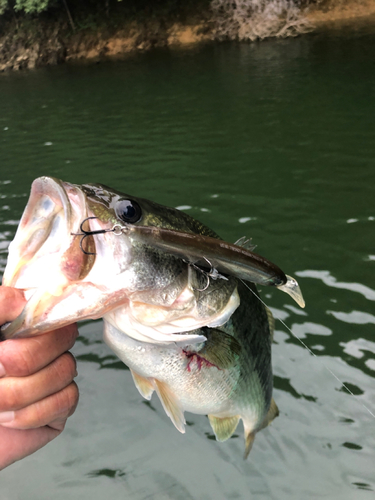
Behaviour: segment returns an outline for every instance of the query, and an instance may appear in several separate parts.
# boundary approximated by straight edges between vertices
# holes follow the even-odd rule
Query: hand
[[[73,346],[79,332],[75,324],[39,336],[22,339],[13,339],[0,342],[0,470],[38,450],[60,434],[64,428],[67,418],[73,414],[77,405],[79,396],[77,386],[73,380],[76,375],[76,365],[74,357],[67,351]],[[13,320],[20,314],[26,302],[21,290],[0,286],[0,325]]]

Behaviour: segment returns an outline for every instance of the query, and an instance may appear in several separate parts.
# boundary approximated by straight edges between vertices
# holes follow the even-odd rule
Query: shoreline
[[[157,47],[187,47],[215,40],[213,23],[209,21],[209,16],[203,16],[203,20],[191,19],[184,22],[173,22],[167,23],[156,20],[141,23],[134,21],[128,23],[122,28],[111,32],[105,29],[73,31],[67,23],[47,23],[39,22],[22,31],[16,26],[9,24],[9,32],[0,37],[0,71],[28,69],[67,62],[95,62],[109,58],[120,58],[130,53],[142,52]],[[345,27],[349,28],[365,24],[375,24],[375,0],[324,0],[316,5],[305,10],[302,14],[311,27],[310,32]]]
[[[331,0],[320,3],[313,7],[308,8],[306,12],[307,19],[314,25],[314,29],[334,26],[338,27],[343,26],[347,26],[366,23],[366,22],[375,24],[375,0]]]

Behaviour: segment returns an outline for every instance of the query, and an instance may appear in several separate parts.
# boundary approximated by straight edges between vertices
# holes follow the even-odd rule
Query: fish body
[[[256,432],[266,426],[279,413],[272,397],[271,349],[273,328],[273,317],[258,298],[255,286],[242,280],[249,277],[254,282],[293,290],[302,305],[303,301],[297,285],[275,265],[243,248],[222,242],[212,230],[184,213],[146,200],[126,195],[102,185],[88,184],[80,186],[47,177],[34,180],[29,201],[11,246],[2,284],[24,289],[28,301],[22,313],[16,320],[2,328],[3,338],[26,337],[43,333],[81,319],[104,318],[104,340],[130,368],[136,386],[144,398],[150,399],[155,390],[165,410],[178,430],[185,432],[184,411],[207,415],[218,441],[224,441],[232,435],[241,419],[244,425],[246,447],[245,456],[250,451]]]
[[[226,280],[213,281],[205,292],[198,291],[207,283],[204,274],[180,258],[140,241],[133,235],[104,232],[95,236],[89,236],[82,242],[81,225],[85,219],[90,231],[101,231],[119,222],[135,224],[139,218],[145,226],[159,225],[167,229],[177,224],[185,231],[216,236],[213,232],[184,213],[139,198],[131,197],[99,185],[87,185],[77,186],[47,177],[37,179],[33,183],[29,201],[22,217],[15,237],[9,248],[8,260],[2,284],[25,289],[28,302],[23,312],[3,333],[6,338],[36,335],[79,319],[94,319],[103,317],[128,335],[143,341],[163,342],[184,341],[184,333],[201,327],[223,325],[240,303],[235,278],[230,277]],[[205,339],[189,334],[189,341],[201,341]]]
[[[233,434],[240,419],[243,420],[246,445],[245,457],[249,453],[256,432],[268,424],[279,413],[272,399],[273,382],[271,360],[271,350],[273,327],[272,315],[243,283],[238,283],[239,293],[241,300],[240,305],[225,324],[217,328],[204,327],[191,333],[206,337],[207,341],[190,345],[145,343],[126,336],[108,322],[104,324],[104,341],[131,370],[135,384],[142,396],[149,400],[155,390],[167,414],[180,432],[185,432],[184,411],[206,415],[218,440],[225,441]]]

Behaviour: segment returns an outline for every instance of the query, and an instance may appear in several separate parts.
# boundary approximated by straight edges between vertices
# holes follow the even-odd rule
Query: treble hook
[[[210,267],[210,271],[205,271],[195,264],[190,262],[188,264],[193,267],[197,270],[201,272],[206,278],[207,282],[205,287],[201,289],[196,288],[192,288],[196,291],[200,291],[201,292],[206,291],[210,284],[210,278],[214,279],[215,280],[220,278],[221,279],[227,280],[229,279],[219,273],[216,268],[214,268],[209,260],[205,257],[202,258],[208,263]]]
[[[87,231],[83,229],[83,225],[87,220],[91,219],[95,219],[99,218],[97,217],[91,216],[93,217],[88,217],[81,222],[80,227],[81,233],[71,233],[71,235],[83,236],[82,237],[80,241],[80,247],[83,253],[87,255],[96,255],[96,253],[94,252],[89,252],[85,251],[82,245],[83,242],[86,237],[97,234],[102,234],[108,232],[112,232],[116,229],[113,228],[109,229],[104,229],[91,231]]]

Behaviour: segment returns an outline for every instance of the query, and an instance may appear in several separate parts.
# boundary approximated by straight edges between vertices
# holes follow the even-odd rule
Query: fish
[[[236,244],[225,242],[211,229],[185,213],[148,200],[128,195],[100,184],[76,185],[50,177],[40,177],[33,182],[29,199],[13,241],[9,245],[8,258],[3,277],[3,285],[23,289],[27,302],[21,314],[12,322],[1,327],[2,339],[28,337],[41,334],[79,320],[103,318],[105,342],[130,369],[136,387],[142,396],[149,401],[155,391],[166,413],[180,433],[185,433],[185,412],[206,415],[218,442],[231,438],[242,419],[245,439],[245,458],[249,454],[256,434],[270,423],[280,413],[272,397],[273,382],[271,356],[274,322],[271,312],[259,298],[255,284],[273,286],[289,294],[303,307],[304,301],[298,283],[274,264],[255,253],[247,241],[242,239]]]

